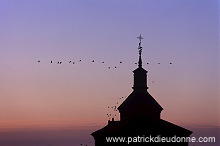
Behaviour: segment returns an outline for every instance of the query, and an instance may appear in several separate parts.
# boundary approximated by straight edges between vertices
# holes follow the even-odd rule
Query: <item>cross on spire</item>
[[[141,33],[139,37],[137,37],[140,41],[140,43],[142,39],[144,39],[141,35]]]
[[[144,39],[141,35],[141,33],[139,37],[136,37],[140,40],[138,48],[139,52],[139,59],[138,66],[141,67],[142,67],[142,62],[141,55],[142,53],[141,40]]]

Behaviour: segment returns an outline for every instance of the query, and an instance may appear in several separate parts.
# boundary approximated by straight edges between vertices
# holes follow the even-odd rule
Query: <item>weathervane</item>
[[[142,53],[141,40],[144,39],[141,35],[138,37],[136,37],[140,40],[138,48],[139,52],[139,59],[138,66],[141,67],[142,67],[142,62],[141,55]]]

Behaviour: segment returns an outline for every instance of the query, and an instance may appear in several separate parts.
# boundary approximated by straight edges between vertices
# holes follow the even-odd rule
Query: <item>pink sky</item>
[[[218,1],[194,0],[177,1],[173,0],[162,1],[146,0],[134,1],[130,0],[112,1],[73,1],[69,0],[63,1],[56,0],[52,1],[34,1],[30,0],[12,1],[2,0],[0,4],[1,21],[0,26],[0,63],[1,67],[0,76],[0,101],[0,130],[27,127],[58,127],[103,125],[108,119],[106,115],[109,111],[106,106],[113,105],[117,102],[123,102],[117,98],[128,96],[132,92],[133,80],[133,71],[138,66],[134,64],[138,59],[138,41],[137,37],[141,33],[144,38],[142,42],[143,50],[143,67],[149,71],[148,76],[149,93],[153,96],[164,109],[162,113],[162,118],[173,123],[184,125],[205,125],[220,126],[219,117],[219,24],[218,10],[219,6]],[[62,61],[62,65],[50,64],[51,59],[55,62]],[[69,64],[70,60],[77,63]]]

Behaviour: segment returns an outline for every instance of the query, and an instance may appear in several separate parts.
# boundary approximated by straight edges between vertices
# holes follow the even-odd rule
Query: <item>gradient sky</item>
[[[123,102],[117,98],[128,96],[132,92],[133,80],[133,70],[137,68],[138,52],[138,37],[141,33],[144,38],[142,42],[143,50],[143,67],[148,71],[148,81],[149,91],[164,109],[162,113],[162,118],[173,123],[183,125],[211,125],[220,126],[219,117],[219,61],[219,2],[214,0],[116,0],[34,0],[0,0],[0,82],[0,126],[1,130],[26,127],[38,127],[87,126],[105,124],[108,119],[106,114],[110,112],[106,107],[113,105],[117,102]],[[50,64],[51,59],[55,62],[62,61],[62,65]],[[67,63],[71,60],[76,61],[75,65]],[[113,67],[108,70],[108,66]],[[78,62],[81,58],[82,62]]]

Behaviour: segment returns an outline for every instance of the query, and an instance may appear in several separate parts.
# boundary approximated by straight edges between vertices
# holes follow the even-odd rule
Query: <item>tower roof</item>
[[[139,92],[133,91],[126,99],[118,108],[119,111],[127,110],[129,108],[136,107],[133,105],[139,105],[139,107],[142,105],[146,107],[146,109],[159,111],[159,112],[163,110],[163,109],[160,105],[147,91],[145,92]],[[147,112],[152,112],[150,111],[144,111]],[[133,110],[135,110],[134,108]],[[144,110],[143,108],[142,110]]]

